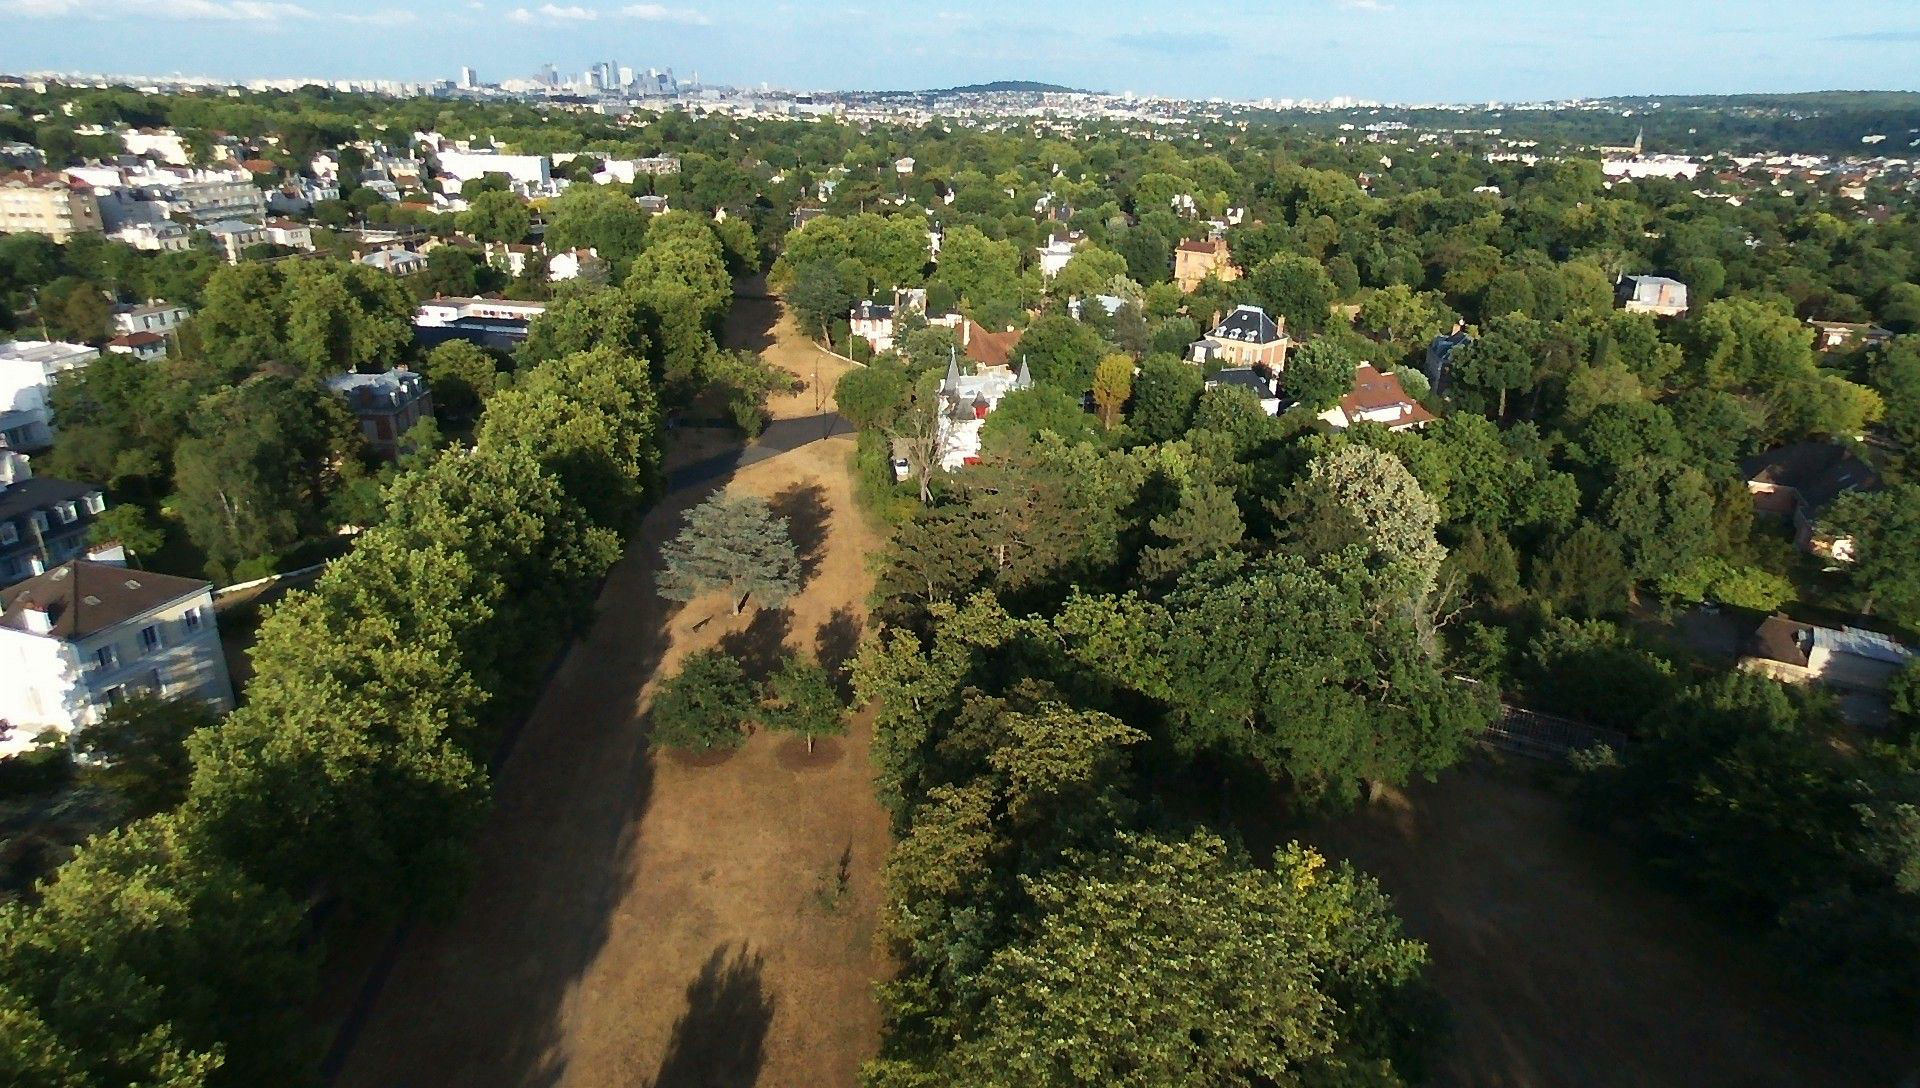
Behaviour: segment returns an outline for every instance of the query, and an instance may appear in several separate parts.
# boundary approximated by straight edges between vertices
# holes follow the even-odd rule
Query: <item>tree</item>
[[[758,594],[764,604],[778,606],[800,589],[800,564],[786,522],[774,514],[765,500],[754,495],[731,498],[721,494],[689,510],[682,531],[662,549],[664,568],[660,581],[662,595],[674,600],[690,601],[705,593],[725,589],[733,598],[733,614],[739,614],[753,595]]]
[[[1600,497],[1599,519],[1618,537],[1627,566],[1636,579],[1648,580],[1679,571],[1705,551],[1712,541],[1714,503],[1705,478],[1697,469],[1671,460],[1650,458],[1635,461]]]
[[[1445,553],[1435,536],[1440,510],[1398,457],[1368,446],[1344,445],[1313,458],[1289,508],[1290,533],[1297,546],[1308,555],[1326,554],[1357,545],[1363,546],[1406,579],[1418,598],[1431,587]]]
[[[608,346],[626,354],[644,358],[653,356],[653,338],[648,333],[646,308],[641,300],[620,290],[605,288],[555,299],[529,326],[528,335],[516,355],[524,366]]]
[[[1431,292],[1419,292],[1403,284],[1393,284],[1374,291],[1361,306],[1358,319],[1366,327],[1386,335],[1390,340],[1403,344],[1424,344],[1452,327],[1457,318],[1446,306],[1438,294]]]
[[[1382,1066],[1388,1057],[1362,1027],[1398,989],[1413,985],[1425,960],[1424,946],[1403,936],[1374,884],[1297,846],[1276,853],[1273,871],[1261,871],[1208,833],[1181,840],[1123,836],[1110,853],[1072,853],[1063,865],[1024,882],[1035,916],[1012,942],[995,952],[977,981],[983,999],[978,1012],[964,1018],[951,1062],[966,1083],[1021,1083],[1043,1088],[1098,1084],[1128,1087],[1314,1082],[1318,1075],[1353,1064]]]
[[[1576,616],[1601,617],[1624,613],[1629,603],[1632,577],[1625,564],[1618,538],[1599,526],[1588,522],[1551,545],[1534,567],[1532,581],[1534,592],[1546,601]]]
[[[137,566],[142,556],[151,557],[164,545],[164,536],[147,511],[140,506],[128,504],[119,504],[110,507],[95,517],[89,531],[89,542],[97,547],[117,543],[126,551],[131,561]]]
[[[1092,382],[1093,397],[1103,425],[1110,431],[1120,422],[1123,410],[1131,396],[1134,376],[1134,362],[1131,356],[1119,354],[1107,356],[1097,365]]]
[[[78,747],[89,760],[84,773],[85,779],[127,799],[131,816],[140,817],[176,807],[185,797],[191,773],[185,741],[196,730],[215,727],[220,719],[206,704],[194,699],[167,700],[148,695],[129,697],[109,708],[99,721],[78,734]]]
[[[1920,485],[1905,483],[1872,493],[1849,492],[1838,499],[1823,520],[1820,530],[1836,539],[1853,538],[1855,557],[1849,577],[1868,594],[1868,609],[1876,609],[1907,626],[1920,626],[1920,573],[1911,561],[1920,548]]]
[[[850,282],[836,263],[822,259],[797,266],[785,296],[805,329],[819,330],[823,340],[831,340],[831,324],[836,319],[844,319],[861,296],[861,290]]]
[[[499,368],[493,356],[483,348],[464,340],[451,340],[437,346],[428,354],[423,370],[432,391],[436,409],[452,419],[473,419],[500,382]]]
[[[1134,427],[1152,441],[1165,442],[1185,434],[1192,422],[1194,413],[1204,389],[1205,378],[1199,368],[1168,355],[1152,355],[1143,361],[1132,390],[1133,408],[1130,421]]]
[[[547,209],[546,243],[552,251],[591,247],[612,266],[614,282],[620,282],[645,245],[649,215],[635,200],[615,189],[593,184],[576,184],[567,188]]]
[[[531,226],[531,216],[523,201],[512,192],[490,190],[471,195],[468,210],[460,213],[456,221],[459,229],[464,233],[485,242],[504,243],[515,243],[524,239]]]
[[[820,664],[790,655],[766,682],[766,700],[760,712],[761,723],[770,730],[798,735],[805,738],[808,751],[813,752],[816,737],[839,735],[846,731],[845,707],[827,671]]]
[[[733,750],[745,742],[744,724],[755,714],[755,690],[736,659],[720,650],[710,649],[692,653],[682,663],[680,669],[664,681],[652,704],[650,743],[654,748],[667,747],[693,751]]]
[[[1317,414],[1333,406],[1354,389],[1357,364],[1352,354],[1338,343],[1323,337],[1310,342],[1291,353],[1281,379],[1288,394],[1303,408],[1312,413]]]
[[[42,887],[38,905],[11,903],[0,909],[0,975],[14,1000],[0,1002],[0,1009],[32,1010],[42,1047],[56,1040],[75,1079],[40,1083],[83,1085],[149,1085],[176,1088],[301,1082],[320,1054],[301,1000],[315,981],[316,955],[298,939],[301,913],[291,899],[262,888],[199,840],[186,820],[170,815],[143,820],[90,841]],[[0,1032],[17,1036],[16,1020]],[[0,1068],[19,1057],[0,1057]]]
[[[1070,394],[1084,393],[1091,388],[1096,367],[1106,349],[1105,343],[1095,330],[1061,313],[1049,313],[1036,320],[1020,338],[1016,352],[1029,368],[1036,382],[1053,386]]]
[[[834,397],[839,412],[859,430],[884,429],[901,408],[909,386],[909,379],[904,367],[879,361],[871,365],[847,370],[836,383]]]
[[[1311,258],[1283,252],[1254,267],[1247,277],[1247,285],[1270,315],[1284,319],[1286,332],[1297,338],[1317,332],[1326,326],[1336,288],[1322,265]]]
[[[325,528],[324,510],[360,442],[359,431],[340,400],[315,382],[264,373],[203,400],[190,435],[181,441],[175,455],[177,502],[191,536],[207,553],[211,569],[225,577],[241,561],[272,556]]]
[[[983,446],[997,450],[1016,437],[1030,438],[1045,431],[1072,442],[1095,442],[1100,436],[1098,421],[1086,412],[1076,398],[1057,388],[1037,385],[1031,388],[1008,393],[986,420],[981,433]]]
[[[1524,316],[1503,315],[1489,319],[1480,338],[1461,345],[1455,349],[1449,360],[1449,368],[1457,387],[1485,398],[1493,398],[1495,419],[1505,419],[1509,391],[1531,388],[1544,332],[1538,323]]]
[[[287,358],[304,364],[316,377],[373,366],[387,366],[411,344],[414,299],[394,278],[364,265],[337,262],[296,262],[285,275],[280,301],[283,306],[283,332]]]

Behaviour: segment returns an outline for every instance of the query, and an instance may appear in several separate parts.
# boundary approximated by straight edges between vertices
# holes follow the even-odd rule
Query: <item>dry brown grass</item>
[[[863,559],[879,544],[854,507],[847,470],[853,441],[839,436],[743,469],[722,486],[765,496],[790,514],[810,571],[804,591],[786,609],[733,616],[720,595],[681,607],[658,598],[653,581],[659,543],[677,529],[682,510],[711,492],[710,485],[684,489],[649,515],[631,553],[614,571],[599,602],[599,618],[566,658],[501,772],[473,889],[451,921],[412,932],[339,1077],[348,1086],[541,1086],[846,1085],[878,1045],[879,1015],[870,984],[885,969],[871,938],[888,831],[867,768],[871,715],[857,716],[850,736],[799,759],[781,738],[758,736],[726,760],[688,760],[648,753],[645,716],[656,680],[692,651],[724,643],[759,662],[785,647],[843,657],[859,637],[870,580]],[[767,352],[774,361],[811,380],[816,353],[782,322]],[[742,301],[728,340],[765,347],[773,304]],[[689,463],[713,452],[711,433],[694,432],[668,463]],[[814,415],[813,393],[803,390],[774,404],[776,417]],[[821,356],[825,384],[846,364]]]

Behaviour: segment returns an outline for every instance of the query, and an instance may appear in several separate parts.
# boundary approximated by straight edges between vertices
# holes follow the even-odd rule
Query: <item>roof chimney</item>
[[[27,602],[22,606],[21,615],[26,631],[35,634],[49,634],[52,628],[52,617],[47,607],[39,603]]]

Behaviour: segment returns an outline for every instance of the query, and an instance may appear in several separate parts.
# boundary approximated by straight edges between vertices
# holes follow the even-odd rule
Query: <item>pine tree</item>
[[[735,597],[733,613],[742,613],[748,599],[758,593],[763,603],[778,606],[799,589],[800,564],[786,521],[776,516],[764,499],[753,496],[734,498],[718,496],[689,510],[682,532],[662,549],[666,568],[661,578],[661,594],[672,600],[689,601],[708,592],[724,589]]]

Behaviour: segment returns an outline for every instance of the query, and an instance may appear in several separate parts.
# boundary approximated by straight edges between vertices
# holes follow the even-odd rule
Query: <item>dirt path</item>
[[[1300,837],[1378,877],[1412,934],[1430,943],[1432,979],[1448,1000],[1453,1029],[1451,1047],[1429,1083],[1447,1088],[1799,1088],[1803,1086],[1890,1085],[1899,1081],[1890,1042],[1828,1020],[1816,1000],[1787,992],[1777,970],[1752,947],[1712,925],[1698,908],[1653,887],[1619,845],[1573,827],[1558,796],[1527,781],[1519,770],[1475,762],[1388,797],[1349,817],[1297,831]]]
[[[853,442],[842,434],[672,494],[649,516],[635,545],[607,582],[594,626],[568,656],[498,778],[497,807],[483,837],[475,886],[454,919],[412,933],[338,1080],[354,1088],[573,1086],[582,1088],[848,1084],[877,1045],[879,1018],[870,983],[884,968],[872,948],[878,869],[887,846],[886,819],[874,800],[867,757],[870,718],[808,759],[799,743],[762,735],[718,765],[648,754],[645,715],[656,677],[694,650],[722,643],[761,663],[785,645],[839,660],[858,643],[870,581],[863,558],[878,546],[853,503],[847,466]],[[790,517],[810,575],[788,610],[733,617],[720,597],[679,607],[655,596],[657,545],[676,530],[682,510],[718,488],[765,495]],[[764,350],[772,361],[828,389],[844,365],[803,342],[770,300],[740,300],[728,331],[729,345]],[[711,433],[677,439],[670,471],[722,453]],[[811,390],[778,399],[776,418],[802,418],[822,411]]]

